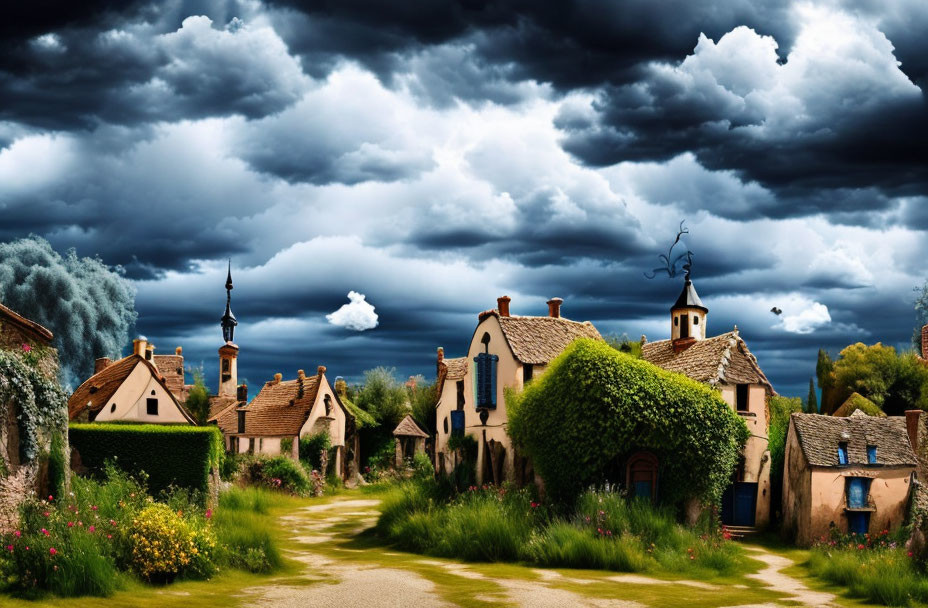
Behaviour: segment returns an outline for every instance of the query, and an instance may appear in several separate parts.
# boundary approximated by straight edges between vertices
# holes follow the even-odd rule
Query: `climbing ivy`
[[[520,394],[510,394],[506,404],[509,417],[508,431],[523,453],[529,456],[554,501],[569,505],[585,488],[623,479],[625,458],[637,450],[649,450],[660,462],[658,495],[664,503],[680,504],[690,497],[713,503],[719,500],[737,463],[741,449],[749,435],[746,425],[714,389],[615,350],[606,343],[586,339],[576,341]]]
[[[33,461],[38,454],[39,449],[38,440],[40,431],[64,430],[67,422],[66,409],[67,396],[56,380],[50,379],[45,376],[21,357],[9,351],[0,350],[0,420],[7,420],[10,405],[16,403],[20,439],[20,457],[25,462]]]

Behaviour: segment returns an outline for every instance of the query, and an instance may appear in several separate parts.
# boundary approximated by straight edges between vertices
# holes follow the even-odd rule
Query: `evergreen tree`
[[[807,400],[805,409],[806,413],[818,413],[818,405],[814,382],[812,378],[810,378],[809,388],[809,392]]]

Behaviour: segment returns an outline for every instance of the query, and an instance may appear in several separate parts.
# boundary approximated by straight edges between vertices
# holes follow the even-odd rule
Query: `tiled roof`
[[[532,364],[546,364],[558,356],[570,343],[579,338],[603,339],[591,322],[577,322],[562,318],[542,316],[501,316],[494,310],[480,315],[481,320],[490,315],[497,315],[504,335],[516,359],[523,363]]]
[[[243,408],[228,408],[216,421],[224,432],[237,435],[237,410],[242,409],[246,410],[245,425],[245,436],[296,436],[308,418],[317,395],[320,377],[316,375],[293,380],[276,382],[272,381],[266,383],[252,402]]]
[[[163,376],[165,384],[172,393],[180,400],[185,400],[185,383],[183,361],[183,356],[179,355],[153,355],[153,361],[154,365]]]
[[[0,317],[12,323],[29,335],[46,343],[50,343],[53,338],[52,332],[43,326],[21,315],[0,303]]]
[[[876,404],[854,391],[848,398],[833,414],[833,416],[840,417],[845,417],[858,414],[880,417],[885,417],[886,415]]]
[[[69,418],[74,419],[84,411],[99,411],[106,404],[132,372],[138,364],[143,365],[151,375],[168,393],[173,399],[178,408],[191,423],[193,419],[180,404],[175,396],[166,385],[163,377],[155,366],[137,354],[132,354],[112,364],[89,378],[74,391],[68,401]]]
[[[802,451],[811,466],[839,467],[838,444],[844,442],[848,443],[848,462],[852,465],[868,465],[867,445],[877,446],[877,463],[881,465],[914,466],[918,463],[909,441],[904,417],[873,417],[858,412],[848,417],[837,417],[814,414],[793,413],[791,417]]]
[[[394,436],[409,436],[414,437],[427,438],[428,434],[424,432],[412,417],[411,415],[407,414],[400,422],[394,430],[393,433]]]
[[[462,357],[458,358],[447,358],[442,361],[447,368],[445,377],[450,380],[458,380],[464,378],[467,367],[467,357]]]
[[[233,397],[225,395],[210,395],[209,400],[209,419],[213,419],[223,412],[223,411],[231,406],[239,403],[237,399]]]
[[[771,394],[775,392],[754,357],[736,331],[717,336],[695,341],[686,349],[675,353],[671,339],[642,344],[642,358],[666,370],[684,374],[692,379],[712,385],[721,384],[763,384]]]
[[[144,361],[143,357],[133,354],[110,365],[85,381],[71,395],[68,401],[69,417],[72,419],[84,411],[86,406],[90,404],[89,411],[97,411],[105,405],[139,363]]]

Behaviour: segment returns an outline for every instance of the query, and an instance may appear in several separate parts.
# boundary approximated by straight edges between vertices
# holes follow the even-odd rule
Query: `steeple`
[[[683,289],[671,309],[671,337],[675,351],[678,352],[685,349],[696,341],[706,338],[706,320],[708,308],[703,305],[696,291],[691,279],[691,259],[684,267],[686,271]]]
[[[231,260],[229,263],[227,278],[225,285],[227,292],[227,301],[224,315],[221,319],[221,323],[224,341],[228,343],[234,342],[234,330],[237,325],[237,321],[231,310],[231,292],[233,285],[231,275]]]

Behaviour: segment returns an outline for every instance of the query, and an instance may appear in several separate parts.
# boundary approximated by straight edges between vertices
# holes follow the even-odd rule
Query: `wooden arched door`
[[[627,461],[626,476],[629,497],[643,499],[652,502],[656,500],[658,488],[658,459],[653,453],[646,451],[640,451],[631,455]]]

